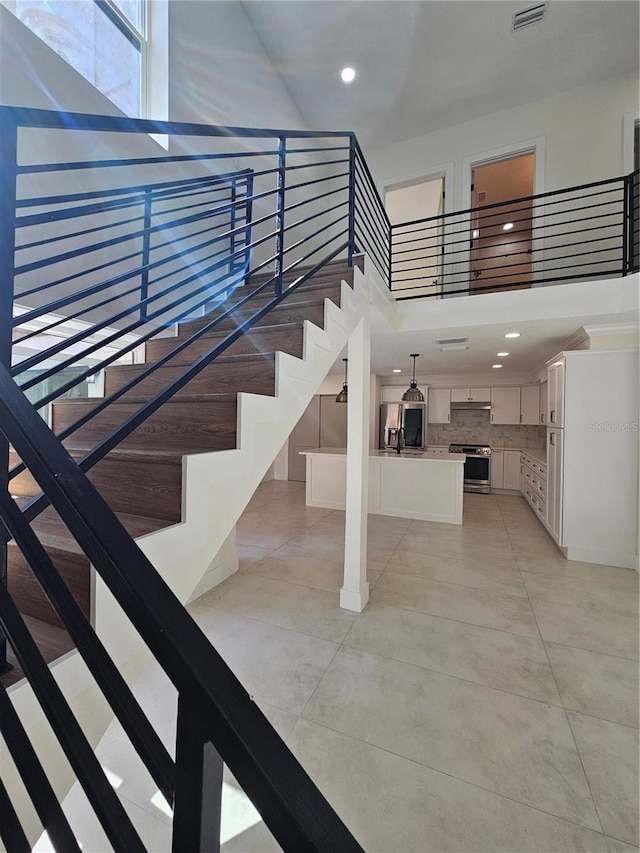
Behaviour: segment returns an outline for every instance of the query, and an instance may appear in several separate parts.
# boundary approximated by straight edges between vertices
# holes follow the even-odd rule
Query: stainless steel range
[[[467,455],[464,465],[464,492],[490,493],[490,480],[491,448],[485,445],[463,444],[452,443],[449,447],[449,453],[463,453]]]

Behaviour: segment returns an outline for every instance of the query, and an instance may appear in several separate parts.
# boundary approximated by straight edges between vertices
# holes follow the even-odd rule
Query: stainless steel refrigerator
[[[397,449],[399,438],[401,446],[424,449],[425,443],[426,405],[422,403],[404,403],[386,403],[381,405],[380,418],[380,449]]]

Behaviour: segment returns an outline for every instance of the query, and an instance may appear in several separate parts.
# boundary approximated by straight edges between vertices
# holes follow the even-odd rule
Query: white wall
[[[505,110],[383,148],[364,151],[378,186],[402,179],[404,175],[432,174],[438,164],[453,161],[454,175],[453,197],[454,210],[469,208],[469,187],[461,187],[463,159],[471,157],[482,159],[482,155],[495,149],[540,137],[545,137],[545,163],[541,164],[544,170],[545,191],[621,175],[623,171],[623,115],[638,109],[638,80],[632,75],[569,91],[514,108]]]

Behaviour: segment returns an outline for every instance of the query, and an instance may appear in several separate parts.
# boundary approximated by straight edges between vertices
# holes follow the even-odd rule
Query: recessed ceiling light
[[[341,72],[341,78],[343,82],[347,84],[352,83],[356,76],[355,68],[354,70],[352,67],[344,67]]]
[[[497,355],[499,357],[508,357],[510,353],[506,352],[498,352]]]
[[[403,371],[400,369],[393,369],[393,373],[400,373]]]
[[[494,364],[493,363],[492,368],[497,369],[502,368],[502,364]]]
[[[514,226],[515,225],[511,222],[506,222],[502,227],[504,231],[506,231],[511,230]]]
[[[520,337],[520,333],[516,332],[512,332],[504,335],[504,337],[509,339],[516,338]]]

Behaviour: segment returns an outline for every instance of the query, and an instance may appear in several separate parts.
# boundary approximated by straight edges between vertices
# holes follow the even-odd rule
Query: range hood
[[[450,407],[451,411],[460,410],[491,410],[491,405],[490,401],[460,401],[458,402],[451,402]]]

